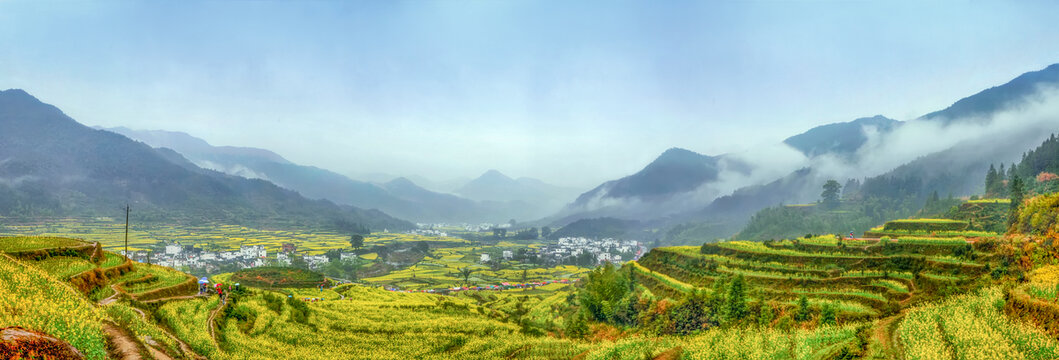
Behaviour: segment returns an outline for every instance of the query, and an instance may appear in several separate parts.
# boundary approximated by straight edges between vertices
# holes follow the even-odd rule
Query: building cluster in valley
[[[494,229],[510,229],[513,225],[510,223],[502,223],[498,224],[488,223],[473,224],[463,223],[456,224],[444,223],[417,223],[417,229],[409,232],[411,234],[415,234],[433,236],[448,236],[438,234],[445,234],[445,233],[435,229],[461,229],[468,232],[486,232],[491,231]]]
[[[280,251],[270,256],[264,245],[243,245],[238,250],[226,251],[209,251],[193,245],[167,244],[162,251],[131,251],[128,256],[135,261],[176,268],[186,268],[192,271],[212,273],[223,268],[249,268],[265,266],[290,266],[297,251],[296,245],[291,243],[282,243]],[[536,248],[523,248],[516,251],[506,250],[496,253],[479,253],[481,263],[506,260],[523,260],[529,255],[544,263],[552,264],[569,263],[571,259],[590,260],[597,265],[607,262],[617,263],[638,259],[648,251],[643,244],[634,240],[620,240],[611,238],[597,239],[578,237],[562,237],[555,243]],[[310,269],[316,269],[332,260],[326,255],[299,255]],[[341,252],[338,260],[355,260],[358,255],[351,252]],[[445,236],[437,234],[428,235]]]
[[[620,240],[611,238],[595,239],[580,237],[562,237],[554,244],[550,244],[542,247],[538,250],[538,254],[545,263],[563,263],[564,259],[585,256],[589,254],[600,264],[607,262],[619,263],[625,261],[639,259],[648,249],[636,240]],[[511,260],[515,255],[512,251],[503,251],[502,256],[504,260]],[[480,262],[487,262],[493,259],[491,254],[480,254]]]
[[[129,251],[129,258],[135,261],[160,265],[175,268],[186,268],[208,272],[213,272],[224,266],[235,266],[239,268],[250,268],[271,265],[287,266],[291,265],[292,257],[297,251],[296,245],[291,243],[283,243],[280,251],[271,259],[264,245],[242,245],[238,250],[230,251],[207,251],[193,245],[186,245],[172,244],[166,245],[163,252]],[[314,269],[331,260],[323,255],[301,255],[307,265]],[[352,252],[340,254],[340,260],[350,260],[358,256]]]

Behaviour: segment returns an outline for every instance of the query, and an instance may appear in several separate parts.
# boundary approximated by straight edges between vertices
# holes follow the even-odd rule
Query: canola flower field
[[[68,342],[82,352],[87,359],[98,360],[104,359],[106,354],[104,337],[101,322],[105,317],[104,313],[87,301],[80,293],[41,269],[21,262],[6,255],[0,253],[0,327],[17,326],[41,331]]]
[[[209,250],[220,251],[238,250],[240,246],[263,245],[270,254],[281,250],[283,243],[293,243],[299,251],[311,255],[318,255],[332,249],[350,249],[350,235],[326,231],[278,229],[260,229],[228,224],[213,224],[198,226],[182,226],[134,223],[130,225],[128,245],[130,251],[149,250],[162,243],[178,243],[184,245],[197,245]],[[28,236],[58,239],[68,238],[100,243],[104,249],[117,252],[125,248],[125,219],[98,218],[55,218],[33,223],[9,224],[0,227],[0,236],[26,236],[22,242],[7,244],[0,242],[0,250],[9,252],[35,249],[35,243]],[[365,247],[403,242],[426,241],[441,243],[450,243],[455,247],[469,242],[461,238],[389,233],[378,233],[365,236]],[[52,240],[44,239],[49,244],[55,244]]]
[[[586,269],[574,267],[492,269],[476,262],[476,254],[529,246],[518,242],[476,246],[451,240],[452,248],[432,243],[429,256],[413,266],[368,280],[367,285],[347,284],[325,289],[251,289],[223,305],[217,297],[169,300],[149,308],[145,318],[130,303],[119,301],[97,306],[64,282],[67,277],[98,265],[81,258],[61,256],[26,262],[0,253],[0,327],[21,326],[46,332],[73,344],[90,359],[108,358],[101,323],[109,320],[140,340],[149,337],[169,354],[181,354],[180,346],[165,334],[170,331],[198,354],[211,359],[314,359],[318,358],[429,359],[483,359],[506,358],[559,359],[639,359],[670,355],[685,359],[831,359],[863,342],[863,331],[882,319],[881,311],[869,304],[890,303],[921,290],[911,287],[912,275],[897,271],[854,270],[835,275],[831,279],[860,279],[838,287],[791,287],[790,296],[807,295],[810,308],[834,307],[840,320],[837,325],[804,324],[785,330],[753,324],[699,331],[688,336],[652,336],[635,332],[587,340],[562,336],[580,284],[555,283],[538,287],[500,291],[462,291],[447,295],[390,291],[379,286],[388,283],[449,284],[465,282],[457,270],[473,267],[472,283],[522,278],[532,281],[555,276],[580,277]],[[993,285],[975,292],[919,304],[894,317],[894,338],[906,359],[1059,359],[1059,343],[1034,325],[1011,320],[1003,312],[1005,301],[1002,288]],[[823,271],[819,267],[698,253],[692,248],[673,248],[657,253],[716,263],[713,271],[771,280],[800,279],[790,273]],[[189,276],[173,269],[137,263],[136,270],[108,280],[134,293],[176,285]],[[628,262],[637,277],[654,281],[636,287],[669,287],[684,292],[705,288],[699,282],[689,283],[687,271],[656,259],[648,263]],[[784,242],[763,245],[735,242],[718,246],[750,252],[829,258],[851,255],[825,249],[803,252]],[[1051,301],[1059,283],[1059,266],[1044,266],[1029,274],[1031,293]],[[21,250],[85,245],[65,239],[24,238],[8,248]],[[962,258],[936,255],[922,258],[932,262],[963,266],[975,265]],[[966,277],[922,271],[918,276],[933,281],[962,281]],[[411,235],[379,234],[376,241],[432,241]],[[122,264],[123,258],[106,251],[98,266],[104,269]],[[747,299],[775,295],[773,290],[752,286]],[[790,310],[798,307],[798,299],[776,301]],[[225,283],[227,273],[212,278]]]
[[[975,294],[960,295],[937,303],[918,307],[909,310],[898,328],[898,333],[910,359],[1054,359],[1059,357],[1059,343],[1034,326],[1009,320],[1003,313],[1003,294],[1001,289],[994,287],[981,290]]]

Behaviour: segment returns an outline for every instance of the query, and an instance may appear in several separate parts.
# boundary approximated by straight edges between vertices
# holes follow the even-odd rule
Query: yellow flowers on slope
[[[39,269],[24,264],[5,255],[0,255],[0,327],[19,326],[43,332],[69,342],[89,359],[101,359],[105,358],[104,337],[101,322],[104,315],[91,304],[78,292]]]
[[[1045,335],[1042,331],[1031,326],[1009,320],[1001,311],[1003,296],[999,288],[989,288],[974,294],[956,296],[939,303],[917,307],[908,312],[898,328],[898,333],[910,360],[950,359],[954,357],[961,359],[1053,359],[1059,356],[1059,343]]]

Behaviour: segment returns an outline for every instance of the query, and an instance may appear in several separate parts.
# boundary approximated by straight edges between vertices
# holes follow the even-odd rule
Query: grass
[[[113,282],[121,284],[121,287],[131,294],[139,294],[158,289],[174,286],[182,283],[187,280],[189,275],[167,267],[137,263],[134,271],[128,273],[119,278],[113,280]]]
[[[659,272],[656,272],[643,266],[635,261],[631,261],[627,264],[631,265],[636,272],[640,273],[653,278],[669,286],[682,292],[690,292],[694,290],[695,286],[682,282]]]
[[[113,267],[118,266],[124,263],[125,257],[121,255],[110,252],[104,252],[105,256],[103,261],[101,264],[101,268],[109,268]]]
[[[984,199],[970,200],[966,202],[969,203],[976,204],[987,203],[997,203],[1010,204],[1011,200],[1012,199],[1006,198],[992,198],[988,199]]]
[[[905,294],[909,293],[908,287],[903,283],[894,280],[880,279],[880,280],[871,281],[870,285],[883,287],[899,293]]]
[[[37,250],[54,248],[82,246],[87,244],[84,242],[68,238],[44,236],[13,236],[11,237],[0,237],[0,252],[16,252]]]
[[[96,264],[82,258],[72,257],[50,257],[45,260],[30,262],[35,266],[42,269],[58,279],[66,279],[85,271],[95,268]]]
[[[988,288],[977,293],[953,297],[937,303],[920,306],[909,310],[900,324],[897,332],[907,351],[906,359],[936,359],[941,358],[974,359],[1054,359],[1059,357],[1059,343],[1034,326],[1011,320],[1004,315],[1002,309],[1004,303],[1002,291],[998,288]]]
[[[40,269],[24,264],[5,255],[0,255],[0,327],[18,326],[43,332],[69,343],[83,353],[87,359],[102,360],[106,357],[105,343],[101,322],[103,318],[102,312],[91,304],[77,291]]]

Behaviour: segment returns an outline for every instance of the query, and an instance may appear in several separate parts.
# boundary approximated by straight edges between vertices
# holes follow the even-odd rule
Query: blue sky
[[[493,167],[514,177],[529,176],[564,185],[589,186],[634,172],[669,147],[681,147],[708,154],[737,152],[777,142],[817,125],[879,114],[904,120],[943,108],[958,99],[1059,61],[1059,6],[1054,2],[849,2],[815,1],[724,2],[408,1],[56,2],[0,0],[0,88],[23,88],[84,124],[184,131],[216,144],[270,148],[295,162],[323,167],[347,174],[383,173],[444,179],[475,176]]]

